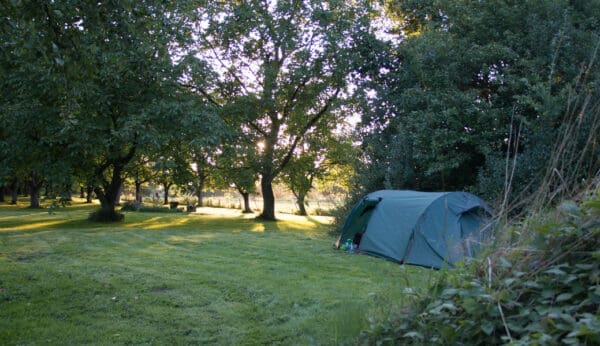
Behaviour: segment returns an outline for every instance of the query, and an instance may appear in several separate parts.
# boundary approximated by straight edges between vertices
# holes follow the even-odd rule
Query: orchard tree
[[[156,159],[153,165],[152,169],[155,173],[153,174],[157,183],[163,186],[164,190],[164,205],[169,204],[169,194],[170,188],[174,185],[185,186],[188,182],[192,180],[192,168],[189,162],[186,160],[184,155],[181,153],[174,153],[173,156],[162,156]]]
[[[256,193],[256,186],[259,178],[256,165],[258,161],[258,153],[255,142],[251,137],[239,135],[236,140],[225,142],[223,146],[223,152],[217,159],[217,172],[216,177],[220,187],[227,188],[233,187],[239,192],[243,200],[243,213],[251,213],[253,212],[250,206],[250,194]]]
[[[197,107],[204,111],[203,116],[187,117],[183,118],[183,124],[182,133],[180,139],[183,146],[180,153],[188,163],[189,169],[189,178],[187,182],[188,188],[197,198],[198,206],[202,207],[204,203],[204,192],[206,188],[214,184],[214,178],[216,161],[218,157],[222,152],[221,148],[224,142],[232,139],[230,126],[219,115],[219,110],[215,108],[215,104],[210,104],[201,97],[196,97],[196,103],[202,103],[202,107]],[[192,66],[186,72],[186,77],[190,78],[193,74],[195,82],[212,79],[211,75],[206,75],[206,70],[200,66]],[[188,59],[193,63],[198,63],[197,59]]]
[[[357,66],[357,48],[371,40],[369,15],[371,11],[368,1],[360,1],[353,4],[342,1],[267,1],[253,0],[245,2],[212,2],[197,10],[198,24],[196,33],[198,58],[212,66],[217,75],[216,83],[211,87],[197,87],[198,91],[210,97],[221,109],[224,117],[235,116],[246,135],[256,139],[257,161],[255,165],[260,176],[263,201],[262,219],[275,220],[275,201],[272,184],[275,179],[289,163],[299,145],[304,141],[306,134],[320,124],[341,121],[332,112],[347,94],[349,77]]]
[[[60,48],[56,41],[48,5],[44,6],[27,2],[6,2],[1,5],[3,16],[0,22],[0,103],[2,110],[0,114],[0,178],[12,190],[13,202],[16,202],[16,191],[19,180],[26,185],[30,198],[30,206],[34,208],[40,207],[40,195],[42,187],[50,184],[56,187],[63,187],[71,180],[72,168],[63,158],[69,144],[68,138],[62,134],[67,120],[65,115],[69,105],[64,102],[68,99],[64,63],[58,52]]]
[[[185,26],[190,22],[178,4],[169,2],[141,1],[103,1],[91,2],[68,0],[57,2],[45,2],[41,6],[27,2],[3,3],[9,14],[2,24],[12,34],[7,38],[3,34],[2,59],[3,72],[13,79],[2,83],[4,92],[11,86],[18,97],[5,96],[1,101],[11,107],[9,123],[28,125],[17,147],[26,150],[21,161],[9,165],[29,175],[31,184],[38,184],[41,178],[51,175],[28,164],[37,162],[57,177],[70,177],[75,166],[90,172],[90,183],[101,203],[101,219],[121,219],[115,211],[115,201],[124,178],[127,164],[149,147],[158,147],[167,139],[178,135],[185,117],[203,117],[202,103],[196,102],[190,112],[189,100],[198,97],[179,85],[188,60],[177,60],[172,56],[191,35]],[[55,165],[37,159],[43,151]],[[26,139],[40,144],[27,146]]]
[[[296,200],[296,204],[298,208],[298,214],[304,216],[308,215],[306,208],[306,198],[310,190],[313,189],[315,180],[321,172],[319,153],[317,152],[310,152],[308,148],[302,148],[293,157],[282,175],[282,180],[290,189]]]
[[[142,188],[143,184],[145,184],[153,180],[155,173],[152,169],[152,164],[149,157],[144,155],[139,155],[136,159],[130,162],[127,168],[128,176],[133,182],[134,187],[135,191],[135,199],[136,203],[141,204],[143,203]]]
[[[215,170],[215,156],[219,154],[215,152],[209,152],[203,148],[194,148],[191,153],[191,165],[192,163],[190,184],[193,193],[197,199],[197,205],[201,208],[204,204],[204,192],[207,187],[210,186],[213,179],[213,175]]]
[[[296,202],[300,215],[307,215],[306,206],[306,198],[308,194],[315,186],[317,180],[326,180],[341,167],[351,168],[354,159],[352,143],[346,133],[338,132],[331,128],[317,128],[314,132],[309,133],[307,138],[302,145],[297,148],[290,162],[282,174],[282,180],[290,189],[296,199]],[[349,176],[350,169],[343,173]]]

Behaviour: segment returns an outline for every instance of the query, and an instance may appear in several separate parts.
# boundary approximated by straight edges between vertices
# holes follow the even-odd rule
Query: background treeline
[[[125,179],[135,185],[137,194],[148,181],[164,186],[165,191],[175,184],[187,188],[202,205],[202,192],[207,186],[236,189],[243,197],[248,211],[248,194],[255,193],[258,180],[263,198],[262,217],[275,219],[273,184],[283,180],[296,196],[300,211],[304,210],[304,199],[317,180],[333,177],[348,165],[346,153],[352,150],[350,139],[337,130],[343,126],[342,98],[347,98],[348,74],[356,69],[355,55],[350,54],[361,36],[369,34],[370,7],[315,1],[250,2],[234,3],[223,2],[199,3],[192,1],[66,1],[13,1],[0,3],[0,109],[0,190],[12,194],[26,186],[32,207],[40,207],[40,195],[61,195],[77,183],[100,199],[101,209],[93,218],[107,220],[123,219],[114,209]]]
[[[336,182],[351,190],[348,205],[365,192],[383,188],[429,190],[470,190],[501,210],[519,211],[536,201],[550,203],[587,185],[600,169],[599,126],[599,75],[598,63],[600,3],[596,1],[434,1],[342,2],[338,1],[214,2],[200,5],[192,1],[65,1],[15,1],[1,2],[0,41],[0,186],[8,193],[26,185],[33,207],[39,206],[40,194],[58,194],[77,183],[98,196],[105,217],[119,219],[114,206],[126,178],[139,190],[151,180],[168,190],[171,185],[185,186],[202,204],[202,192],[208,186],[234,187],[247,201],[249,193],[261,192],[263,199],[262,218],[275,219],[273,183],[283,182],[290,187],[302,212],[307,193],[320,181]],[[360,118],[352,137],[347,121],[357,114]]]

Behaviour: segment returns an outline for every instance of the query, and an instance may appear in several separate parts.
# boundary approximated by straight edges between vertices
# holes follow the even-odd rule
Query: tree
[[[135,199],[136,203],[141,204],[143,203],[142,188],[143,184],[150,182],[154,177],[154,172],[152,171],[150,159],[149,157],[143,155],[139,155],[136,159],[130,162],[129,166],[127,170],[129,176],[133,181],[135,192]]]
[[[72,169],[61,158],[67,144],[61,132],[64,121],[64,110],[66,106],[63,102],[66,98],[65,78],[61,59],[57,53],[59,46],[55,43],[47,6],[40,6],[30,3],[13,2],[1,4],[4,17],[0,23],[2,32],[0,43],[0,104],[3,110],[0,116],[0,162],[0,175],[11,187],[13,195],[13,202],[16,202],[17,181],[19,177],[27,184],[30,198],[30,207],[40,208],[40,191],[43,185],[49,183],[58,186],[64,186],[70,179]]]
[[[164,190],[164,205],[170,204],[168,199],[170,188],[174,185],[184,185],[192,179],[192,175],[191,168],[189,163],[182,154],[182,152],[172,152],[173,156],[162,156],[156,159],[153,165],[154,175],[156,182],[163,186]]]
[[[176,136],[185,116],[203,116],[199,111],[190,112],[190,100],[198,97],[181,88],[180,79],[185,71],[187,60],[179,61],[171,57],[190,36],[183,7],[168,2],[138,1],[87,2],[72,0],[57,2],[46,2],[40,6],[24,2],[14,2],[2,5],[10,10],[8,18],[2,24],[12,34],[3,43],[3,68],[13,79],[3,84],[3,92],[12,87],[19,98],[3,98],[15,115],[7,119],[16,124],[21,120],[31,121],[27,128],[39,143],[43,143],[44,154],[51,158],[56,158],[57,167],[36,160],[36,150],[29,150],[22,157],[30,162],[39,162],[47,169],[42,173],[25,165],[11,162],[10,167],[28,171],[33,185],[49,173],[59,177],[71,177],[74,166],[89,173],[90,183],[100,201],[103,219],[120,219],[115,210],[115,201],[124,178],[127,164],[149,147],[159,147],[165,139]],[[47,155],[58,148],[62,149],[59,156]],[[28,148],[21,140],[17,148]],[[201,103],[191,102],[198,107],[202,107]],[[26,114],[39,115],[25,118]]]
[[[219,115],[219,111],[212,104],[200,97],[196,97],[195,102],[202,104],[202,107],[194,107],[204,110],[203,116],[185,117],[183,120],[183,128],[181,136],[181,141],[183,146],[179,154],[184,156],[188,163],[189,171],[189,179],[186,183],[191,191],[197,198],[198,206],[202,207],[204,203],[204,190],[215,182],[213,177],[215,169],[216,159],[222,152],[221,148],[224,142],[232,139],[230,126]],[[192,67],[188,69],[187,75],[190,79],[192,75],[196,86],[203,80],[208,80],[212,78],[202,66],[194,65],[199,62],[196,58],[190,59]]]
[[[287,167],[287,171],[282,176],[282,180],[290,189],[296,199],[296,204],[298,208],[298,214],[304,216],[308,215],[305,205],[306,205],[306,198],[309,192],[313,187],[314,180],[315,180],[320,172],[318,158],[314,153],[303,151],[293,158],[291,160]]]
[[[274,204],[275,200],[272,187],[273,181],[289,163],[295,150],[302,142],[308,132],[317,126],[339,121],[332,113],[346,90],[349,76],[357,65],[355,50],[369,36],[370,24],[369,19],[370,7],[368,2],[360,2],[352,5],[338,1],[284,1],[272,2],[256,0],[242,3],[214,2],[197,11],[202,23],[196,32],[199,57],[211,65],[218,74],[217,83],[211,89],[198,88],[222,108],[222,115],[236,116],[246,134],[257,139],[257,171],[260,175],[263,200],[262,219],[275,220]]]
[[[296,202],[300,215],[307,215],[306,206],[306,198],[308,194],[314,187],[316,180],[325,180],[340,166],[351,166],[353,155],[351,155],[352,149],[352,145],[346,133],[336,133],[334,129],[330,128],[319,128],[309,134],[308,138],[304,141],[303,145],[298,147],[288,165],[282,175],[283,182],[289,187],[296,199]]]
[[[256,167],[252,166],[258,162],[256,146],[255,141],[248,137],[240,135],[241,136],[235,136],[238,140],[226,141],[223,146],[223,150],[222,154],[218,156],[216,164],[217,170],[216,179],[219,185],[224,188],[233,187],[239,192],[243,200],[243,213],[253,213],[250,204],[249,195],[256,192],[256,184],[259,179]]]
[[[192,149],[191,156],[192,169],[191,170],[191,180],[190,182],[192,190],[197,199],[197,206],[202,207],[204,203],[204,191],[211,180],[211,176],[213,173],[215,168],[214,153],[210,153],[202,148]]]

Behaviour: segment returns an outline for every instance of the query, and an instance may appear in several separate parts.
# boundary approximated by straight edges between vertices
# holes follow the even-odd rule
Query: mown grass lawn
[[[83,204],[76,204],[51,215],[45,210],[34,210],[0,204],[0,344],[243,344],[330,344],[351,343],[368,324],[368,318],[382,319],[391,309],[411,301],[410,292],[425,287],[435,273],[418,267],[401,266],[373,257],[345,254],[332,248],[333,237],[327,233],[331,227],[321,219],[286,216],[277,222],[265,223],[234,213],[220,215],[143,213],[127,212],[125,222],[118,224],[93,224],[84,220],[91,209]]]

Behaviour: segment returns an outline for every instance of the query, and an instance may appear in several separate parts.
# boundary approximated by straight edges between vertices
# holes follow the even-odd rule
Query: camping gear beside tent
[[[465,192],[423,192],[399,190],[381,190],[366,195],[352,209],[343,227],[337,246],[347,239],[354,239],[358,247],[358,252],[388,259],[400,263],[414,264],[439,269],[445,264],[452,265],[466,256],[472,257],[476,255],[482,243],[488,235],[492,211],[480,198]]]

